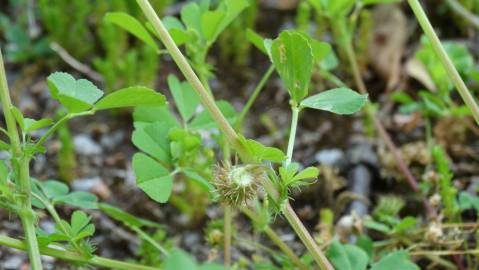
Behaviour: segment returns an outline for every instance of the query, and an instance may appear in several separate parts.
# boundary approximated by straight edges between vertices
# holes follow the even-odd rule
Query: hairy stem
[[[418,0],[407,0],[424,32],[428,38],[431,43],[433,48],[440,60],[448,75],[453,82],[457,90],[465,103],[472,113],[472,115],[478,125],[479,125],[479,108],[474,98],[467,87],[442,45],[421,5]]]
[[[40,250],[41,254],[57,258],[63,260],[87,264],[102,267],[121,270],[159,270],[160,268],[151,267],[109,259],[103,257],[95,256],[88,258],[85,257],[72,252],[61,249],[49,247],[41,247]],[[25,243],[17,239],[2,235],[0,235],[0,245],[6,246],[12,248],[22,250],[27,250]]]
[[[21,212],[19,213],[24,231],[25,239],[27,242],[28,251],[31,267],[34,270],[42,270],[41,258],[39,250],[38,243],[35,231],[35,220],[36,218],[31,205],[31,190],[29,168],[30,157],[27,156],[23,153],[20,141],[19,133],[13,116],[11,112],[12,107],[3,59],[3,55],[0,49],[0,96],[5,120],[12,149],[12,163],[15,173],[17,176],[16,184],[21,194]]]
[[[242,159],[247,162],[253,159],[240,141],[236,132],[228,122],[216,105],[213,98],[208,93],[184,56],[174,42],[172,38],[158,16],[155,12],[148,0],[137,0],[138,4],[150,22],[177,65],[185,77],[190,83],[200,97],[202,103],[210,113],[219,126],[224,135]],[[292,208],[287,204],[283,211],[283,213],[293,228],[316,260],[321,269],[333,269],[329,262],[317,245],[314,240],[301,222]],[[264,188],[273,199],[278,199],[278,193],[270,181],[263,181]]]

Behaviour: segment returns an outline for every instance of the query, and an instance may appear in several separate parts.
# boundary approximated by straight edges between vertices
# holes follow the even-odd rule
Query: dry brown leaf
[[[373,32],[370,38],[369,55],[371,64],[376,71],[387,83],[387,89],[392,89],[400,83],[401,73],[401,59],[404,52],[408,36],[407,21],[405,16],[398,5],[384,4],[386,5],[378,5],[373,11]]]

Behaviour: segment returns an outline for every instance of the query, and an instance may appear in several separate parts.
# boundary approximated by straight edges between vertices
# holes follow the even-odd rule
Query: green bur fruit
[[[261,166],[255,165],[240,165],[232,166],[229,164],[225,164],[222,166],[217,166],[215,170],[215,178],[213,183],[219,196],[219,200],[229,205],[238,206],[246,204],[250,200],[255,197],[258,191],[261,181],[266,178],[266,174]]]

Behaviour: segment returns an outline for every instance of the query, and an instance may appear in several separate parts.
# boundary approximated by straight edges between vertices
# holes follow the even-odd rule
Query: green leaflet
[[[362,95],[350,89],[346,88],[337,88],[331,90],[325,91],[307,98],[301,102],[301,107],[313,108],[313,109],[329,111],[338,114],[352,114],[360,110],[367,100],[368,95],[366,94]]]
[[[298,32],[290,31],[282,31],[279,37],[272,42],[270,56],[273,63],[288,91],[292,100],[299,104],[308,94],[308,89],[312,73],[313,63],[313,51],[308,41],[303,35]]]
[[[171,193],[173,184],[173,179],[168,170],[159,163],[146,155],[142,153],[136,153],[133,157],[133,167],[137,180],[137,185],[152,199],[158,202],[163,203],[167,202]]]

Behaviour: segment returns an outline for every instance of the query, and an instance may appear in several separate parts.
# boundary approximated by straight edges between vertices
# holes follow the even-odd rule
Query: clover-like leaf
[[[240,140],[242,144],[243,144],[253,157],[259,161],[268,160],[268,161],[277,162],[281,162],[285,160],[286,159],[286,155],[279,149],[272,147],[268,147],[262,144],[261,143],[251,139],[246,139],[245,137],[241,136],[240,135]]]
[[[200,102],[199,96],[196,93],[192,87],[188,82],[180,82],[177,77],[173,75],[168,75],[168,85],[172,94],[176,106],[184,122],[188,122],[194,114]]]
[[[90,81],[83,79],[75,80],[75,78],[68,73],[60,72],[55,72],[48,77],[48,84],[52,97],[58,100],[69,112],[74,113],[85,111],[91,108],[95,102],[99,100],[103,96],[103,92],[92,83]]]
[[[157,51],[159,51],[159,47],[151,36],[142,24],[135,18],[123,12],[110,12],[105,15],[104,20],[111,23],[115,24],[127,31],[141,40],[153,48]]]
[[[166,102],[166,98],[161,94],[147,87],[135,86],[117,90],[103,98],[95,104],[94,108],[98,110],[118,108],[126,107],[147,106],[163,106]]]
[[[173,179],[169,171],[159,163],[153,159],[146,155],[141,153],[136,153],[133,157],[133,167],[137,180],[137,185],[152,199],[158,202],[163,203],[167,202],[170,196],[172,189],[173,183]]]
[[[337,270],[366,270],[368,263],[369,259],[367,253],[360,248],[356,246],[347,244],[348,245],[344,245],[335,239],[328,248],[327,255],[331,262]]]
[[[61,203],[77,207],[84,209],[96,209],[98,208],[97,203],[98,199],[97,198],[94,194],[88,192],[80,191],[76,191],[65,195],[54,198],[54,203]]]
[[[272,42],[270,56],[273,63],[290,95],[292,100],[299,104],[308,93],[308,89],[312,73],[313,63],[313,52],[311,46],[306,38],[300,33],[293,31],[283,31],[279,36],[279,37]]]
[[[383,257],[377,262],[373,264],[370,270],[416,270],[420,269],[416,264],[411,261],[407,252],[403,250],[392,252]]]
[[[368,95],[364,94],[362,95],[350,89],[346,88],[335,88],[337,89],[328,90],[312,96],[307,98],[301,102],[301,106],[314,109],[328,111],[338,114],[352,114],[360,110],[367,100]]]

